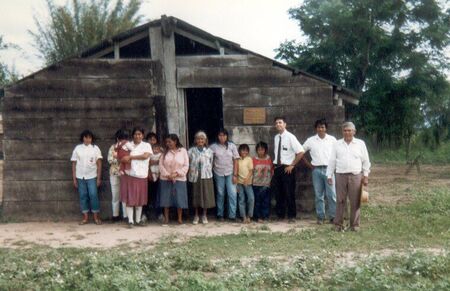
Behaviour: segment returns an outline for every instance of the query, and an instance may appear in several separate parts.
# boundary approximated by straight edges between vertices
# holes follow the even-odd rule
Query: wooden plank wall
[[[273,138],[276,133],[273,124],[274,117],[283,116],[287,117],[288,130],[295,134],[301,143],[305,142],[306,138],[314,134],[314,121],[320,118],[326,118],[329,123],[329,133],[339,136],[338,127],[343,122],[345,116],[344,107],[333,105],[333,88],[330,84],[302,74],[294,75],[291,71],[273,65],[273,61],[253,55],[227,55],[223,56],[211,56],[177,57],[177,84],[179,88],[223,87],[223,103],[224,125],[232,134],[233,141],[238,144],[245,143],[249,144],[254,154],[254,145],[261,140],[269,144],[269,150],[273,157]],[[308,212],[314,210],[314,195],[309,171],[300,165],[297,170],[297,197],[298,209]],[[249,107],[264,107],[266,111],[266,123],[258,125],[243,125],[243,110]]]
[[[93,131],[103,155],[103,182],[100,188],[101,211],[103,217],[109,217],[111,213],[111,198],[107,160],[107,152],[113,141],[113,134],[120,128],[125,127],[130,129],[137,124],[151,130],[155,121],[153,102],[163,91],[162,69],[159,62],[147,60],[70,60],[47,68],[17,83],[5,91],[3,120],[4,132],[4,183],[3,214],[4,218],[22,220],[71,219],[79,217],[79,195],[72,185],[70,157],[74,146],[79,143],[79,135],[84,128]]]

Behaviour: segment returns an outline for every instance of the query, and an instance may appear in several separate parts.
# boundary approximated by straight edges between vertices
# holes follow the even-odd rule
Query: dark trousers
[[[149,181],[148,184],[148,204],[143,206],[143,213],[146,214],[150,220],[151,210],[152,208],[156,219],[161,213],[162,215],[162,211],[159,206],[159,180],[155,182],[153,181]]]
[[[287,209],[287,215],[289,219],[297,217],[296,216],[295,186],[296,182],[295,177],[295,167],[290,174],[285,173],[284,170],[287,166],[280,166],[275,168],[274,175],[272,179],[272,190],[276,198],[276,207],[277,215],[280,219],[284,219],[286,214],[286,207]]]
[[[253,189],[255,197],[255,202],[254,213],[253,217],[256,219],[268,219],[270,214],[270,203],[271,197],[270,188],[266,186],[253,186]]]

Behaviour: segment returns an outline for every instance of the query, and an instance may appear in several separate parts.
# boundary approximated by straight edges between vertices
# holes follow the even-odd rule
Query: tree
[[[438,1],[429,0],[305,0],[303,6],[288,10],[291,18],[297,20],[301,29],[307,38],[307,42],[288,41],[280,45],[277,57],[286,61],[291,65],[323,77],[361,93],[360,106],[348,110],[360,127],[369,134],[374,134],[380,144],[398,145],[404,142],[408,143],[419,127],[428,126],[429,120],[437,119],[436,110],[431,110],[436,104],[445,103],[449,97],[447,92],[448,83],[443,72],[448,66],[448,60],[443,51],[450,45],[450,9],[445,10]]]
[[[65,58],[79,55],[86,49],[99,43],[104,40],[138,25],[143,17],[138,14],[143,0],[130,0],[127,5],[121,0],[115,1],[115,5],[111,5],[111,0],[92,0],[88,1],[78,0],[73,0],[66,5],[62,6],[55,5],[53,0],[47,0],[47,6],[50,17],[49,22],[44,22],[35,14],[34,19],[37,28],[37,32],[29,31],[34,40],[34,44],[42,57],[48,65],[59,61]]]
[[[16,72],[14,68],[10,68],[5,64],[2,62],[0,62],[0,88],[1,88],[17,80],[18,80],[19,76],[17,72]],[[0,52],[10,49],[18,49],[18,46],[4,41],[3,36],[0,35]]]

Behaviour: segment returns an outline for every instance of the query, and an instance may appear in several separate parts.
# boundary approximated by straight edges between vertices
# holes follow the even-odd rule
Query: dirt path
[[[311,227],[315,225],[315,220],[301,220],[292,224],[284,222],[272,222],[268,224],[257,224],[255,223],[248,225],[237,223],[220,223],[212,221],[206,225],[194,225],[190,224],[176,225],[175,224],[164,227],[158,224],[152,224],[142,227],[135,227],[129,230],[125,224],[110,224],[106,223],[100,226],[90,224],[81,226],[74,222],[62,222],[56,223],[50,222],[14,223],[0,224],[0,243],[2,247],[9,247],[13,248],[24,247],[30,247],[34,245],[44,245],[52,247],[79,247],[108,248],[118,246],[125,244],[135,244],[144,247],[150,247],[165,238],[170,237],[177,241],[182,241],[195,236],[211,236],[238,233],[245,230],[260,231],[286,232],[293,229],[303,229]]]

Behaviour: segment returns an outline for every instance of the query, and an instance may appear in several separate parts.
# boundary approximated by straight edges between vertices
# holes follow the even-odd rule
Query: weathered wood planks
[[[5,129],[4,152],[5,156],[4,169],[4,181],[3,214],[10,218],[23,218],[27,220],[39,220],[51,218],[75,217],[79,215],[79,197],[72,184],[72,178],[70,157],[75,145],[79,143],[79,135],[84,128],[93,131],[103,155],[102,172],[103,182],[98,191],[104,217],[110,216],[110,193],[108,168],[106,160],[109,147],[114,142],[113,136],[117,129],[125,127],[129,129],[135,126],[142,126],[146,129],[153,128],[155,121],[154,105],[156,96],[161,96],[164,88],[161,63],[155,61],[145,60],[108,61],[102,60],[71,60],[52,66],[25,79],[6,89],[4,100],[3,124]]]

